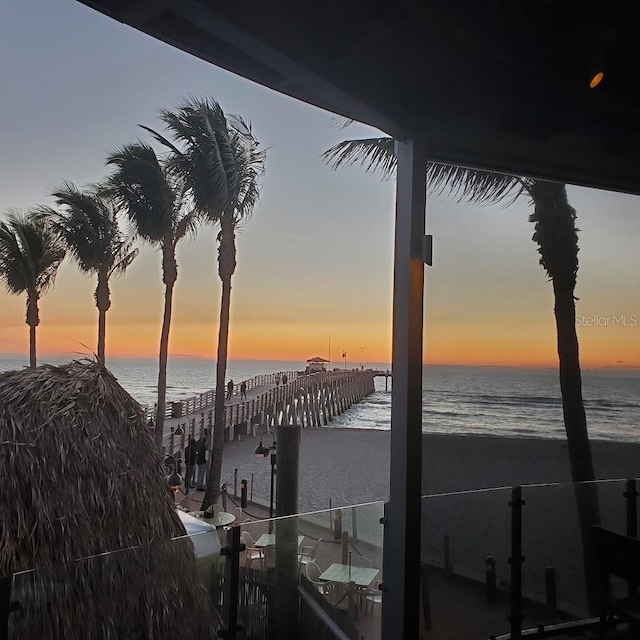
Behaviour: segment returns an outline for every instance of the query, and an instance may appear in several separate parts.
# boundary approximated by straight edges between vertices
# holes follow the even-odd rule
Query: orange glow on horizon
[[[256,328],[243,323],[231,330],[228,359],[244,360],[304,361],[311,356],[329,357],[337,365],[342,363],[341,352],[348,351],[347,365],[356,366],[362,360],[358,345],[365,344],[364,363],[389,363],[391,359],[391,337],[375,326],[358,330],[348,326],[334,327],[330,355],[326,327],[313,324],[299,326],[294,324]],[[509,326],[497,328],[493,324],[469,327],[464,332],[458,328],[427,323],[425,327],[425,364],[468,366],[496,366],[545,368],[557,366],[555,335],[550,327],[536,332],[528,331],[526,340],[518,333],[519,329]],[[599,368],[640,368],[640,343],[632,340],[634,327],[617,327],[606,331],[596,328],[580,328],[581,365],[584,369]],[[38,356],[91,357],[95,348],[95,326],[72,326],[42,324],[38,330]],[[155,325],[114,325],[107,329],[107,357],[128,358],[157,358],[159,327]],[[170,344],[170,356],[215,359],[217,329],[207,325],[181,325],[174,328]],[[0,329],[0,353],[26,357],[28,345],[28,328],[23,324]]]

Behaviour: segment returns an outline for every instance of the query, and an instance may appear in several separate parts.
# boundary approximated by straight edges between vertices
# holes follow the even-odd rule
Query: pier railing
[[[215,400],[215,388],[210,390],[193,396],[183,400],[169,401],[165,402],[165,417],[169,418],[174,417],[179,417],[200,411],[213,405]],[[272,385],[276,383],[276,378],[279,374],[281,380],[285,374],[290,382],[297,377],[302,372],[292,371],[283,371],[283,372],[260,375],[245,380],[247,392],[259,387]],[[236,398],[240,397],[240,388],[242,381],[238,383],[234,383],[234,387],[232,397]],[[152,417],[153,411],[147,407],[147,413]]]
[[[341,370],[306,374],[299,372],[287,372],[288,383],[270,387],[265,386],[274,383],[276,374],[256,377],[252,388],[266,387],[264,392],[243,401],[225,405],[224,424],[228,439],[249,434],[259,426],[274,426],[292,419],[301,425],[315,427],[327,425],[338,415],[375,390],[372,372],[364,370]],[[213,391],[200,396],[192,402],[182,402],[186,414],[177,413],[181,416],[169,426],[165,435],[169,451],[173,454],[174,448],[182,449],[185,445],[185,439],[191,435],[197,439],[202,438],[206,429],[210,430],[214,420]],[[183,427],[180,440],[174,441],[173,432],[178,423]]]

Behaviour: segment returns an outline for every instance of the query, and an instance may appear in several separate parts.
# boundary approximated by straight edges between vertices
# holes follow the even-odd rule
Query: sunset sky
[[[269,151],[261,198],[252,219],[238,235],[238,268],[233,281],[230,358],[297,360],[327,353],[330,339],[334,360],[343,349],[359,362],[361,345],[367,362],[390,362],[394,185],[356,167],[335,172],[323,164],[319,154],[343,138],[377,135],[374,130],[358,124],[341,131],[331,114],[295,101],[225,72],[109,19],[72,0],[5,0],[0,11],[0,85],[2,93],[0,131],[0,212],[48,202],[48,193],[63,179],[82,185],[105,177],[104,155],[143,134],[136,124],[160,126],[154,115],[160,107],[171,107],[187,94],[214,96],[228,113],[239,113],[251,120],[257,137]],[[425,362],[440,364],[551,366],[556,362],[552,292],[531,239],[530,209],[524,201],[508,208],[463,206],[442,198],[428,200],[427,229],[434,237],[434,266],[426,270]],[[581,246],[577,294],[582,362],[585,367],[640,367],[640,200],[633,196],[569,187],[569,199],[578,212]],[[175,355],[213,356],[215,352],[220,291],[216,268],[215,229],[201,228],[195,239],[184,242],[178,251],[179,269],[170,351]],[[155,356],[158,348],[163,293],[159,254],[145,246],[125,277],[112,283],[112,307],[108,314],[107,356]],[[68,355],[95,346],[97,313],[93,301],[94,281],[79,276],[74,266],[65,262],[53,290],[40,303],[39,354]],[[1,291],[0,296],[0,354],[27,354],[29,332],[24,322],[25,300]]]

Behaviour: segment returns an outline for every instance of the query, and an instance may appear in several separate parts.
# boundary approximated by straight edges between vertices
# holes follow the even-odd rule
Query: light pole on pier
[[[361,353],[361,370],[365,369],[364,368],[364,354],[365,346],[360,346],[358,347]]]
[[[345,351],[343,351],[342,356],[344,360],[344,368],[346,371],[346,364],[347,352]]]

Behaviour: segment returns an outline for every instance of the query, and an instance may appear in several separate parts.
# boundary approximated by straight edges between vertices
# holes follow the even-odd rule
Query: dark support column
[[[239,560],[240,552],[244,550],[244,546],[240,541],[240,526],[235,526],[228,530],[226,536],[226,546],[222,548],[221,552],[226,558],[225,566],[224,597],[222,616],[223,625],[219,632],[219,637],[229,640],[235,640],[242,628],[238,623],[239,570]]]
[[[392,374],[393,378],[392,395],[390,457],[390,500],[385,506],[385,519],[383,573],[382,640],[414,639],[419,636],[420,585],[421,509],[423,316],[424,284],[424,258],[423,247],[425,227],[426,181],[426,151],[423,145],[414,140],[396,143],[397,167],[397,183],[394,264]]]
[[[522,638],[522,622],[523,618],[522,599],[522,566],[524,559],[522,552],[522,508],[525,504],[522,498],[522,490],[520,486],[512,487],[510,504],[511,512],[511,554],[509,561],[511,568],[511,606],[509,619],[512,640],[516,640]]]
[[[295,640],[299,638],[297,613],[298,609],[298,574],[297,539],[298,533],[297,518],[289,517],[275,521],[276,541],[276,582],[274,604],[275,637],[281,640]],[[276,482],[276,514],[279,518],[298,513],[299,455],[300,439],[300,427],[296,425],[278,425],[277,430],[278,456],[278,468]]]

